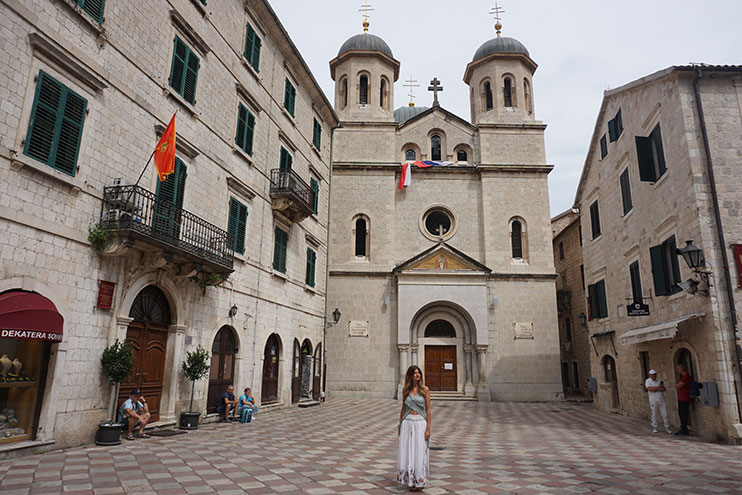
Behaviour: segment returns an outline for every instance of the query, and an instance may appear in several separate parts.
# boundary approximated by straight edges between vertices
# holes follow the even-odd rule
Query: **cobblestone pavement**
[[[206,424],[197,431],[168,438],[128,441],[113,449],[93,446],[0,462],[0,493],[35,494],[198,494],[202,493],[239,494],[297,493],[322,494],[375,494],[407,492],[395,483],[397,401],[388,400],[337,400],[309,409],[295,408],[259,415],[253,424]],[[425,494],[539,493],[676,494],[742,494],[742,449],[661,434],[652,435],[647,422],[595,412],[590,405],[560,403],[542,404],[433,402],[431,478]]]

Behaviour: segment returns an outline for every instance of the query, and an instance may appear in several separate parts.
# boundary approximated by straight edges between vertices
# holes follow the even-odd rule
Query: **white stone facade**
[[[735,306],[742,302],[731,245],[742,242],[742,226],[738,218],[739,164],[742,98],[742,75],[738,68],[704,67],[697,82],[702,102],[721,215],[719,220],[714,213],[702,128],[693,83],[700,67],[672,67],[605,93],[574,205],[581,209],[585,276],[588,285],[605,280],[608,317],[592,319],[587,325],[598,350],[591,355],[593,375],[597,380],[596,408],[649,418],[648,398],[643,386],[647,366],[656,369],[667,387],[666,395],[672,425],[678,424],[675,384],[678,378],[674,366],[680,362],[689,363],[696,382],[713,382],[718,388],[720,405],[716,406],[693,400],[691,412],[691,429],[701,437],[726,441],[739,441],[742,430],[738,413],[740,376],[735,345],[739,348],[739,335],[733,335],[721,249],[727,252]],[[675,288],[670,295],[657,295],[656,269],[649,250],[674,236],[678,249],[690,238],[702,250],[712,279],[708,295],[690,294]],[[666,171],[655,181],[641,181],[636,138],[647,137],[659,124]],[[626,332],[688,316],[694,316],[672,328],[666,337],[621,346],[620,339]],[[638,261],[644,302],[649,306],[650,316],[627,316],[627,304],[633,299],[629,265]],[[620,109],[624,130],[613,143],[606,139],[606,156],[601,158],[600,139]],[[624,213],[620,176],[628,171],[632,207]],[[592,236],[590,206],[598,201],[601,234]],[[699,279],[678,255],[679,281]],[[718,229],[723,228],[726,246],[720,245]],[[616,376],[613,381],[605,365],[609,362]],[[702,291],[708,287],[701,281],[699,287]]]
[[[0,9],[2,39],[0,87],[3,93],[0,115],[0,289],[35,291],[50,299],[64,318],[64,342],[52,345],[38,428],[31,446],[52,443],[45,448],[60,448],[92,442],[97,423],[107,417],[111,390],[100,371],[100,354],[107,344],[126,337],[132,301],[145,286],[154,285],[165,293],[171,311],[159,421],[173,422],[188,405],[190,386],[179,371],[186,352],[200,345],[210,351],[216,334],[224,326],[231,327],[235,340],[234,384],[237,391],[249,385],[260,401],[264,350],[269,334],[280,336],[278,404],[291,404],[292,354],[295,339],[321,349],[324,327],[331,136],[337,117],[268,3],[236,0],[203,3],[196,0],[176,0],[123,7],[120,2],[106,1],[101,25],[69,0],[1,0]],[[133,184],[175,110],[179,157],[189,166],[183,208],[226,231],[231,196],[247,206],[245,253],[234,255],[234,271],[225,283],[202,290],[169,261],[168,249],[143,253],[131,248],[106,257],[97,253],[88,241],[88,226],[99,221],[103,189],[118,180]],[[39,70],[44,71],[88,101],[75,176],[64,174],[23,154]],[[311,177],[319,183],[318,213],[292,225],[273,212],[270,194],[270,170],[278,168],[281,146],[293,154],[293,171],[309,184]],[[179,35],[200,58],[195,104],[186,103],[169,85],[174,36]],[[252,156],[235,147],[238,101],[256,116]],[[274,230],[278,222],[289,230],[285,275],[273,270]],[[259,71],[250,66],[243,55],[247,23],[262,41]],[[95,309],[99,279],[116,283],[112,311]],[[283,107],[286,77],[297,87],[294,117]],[[305,283],[307,247],[317,251],[314,288]],[[205,412],[208,378],[196,384],[196,411]],[[157,175],[150,164],[139,185],[153,192],[157,186]],[[313,120],[321,125],[321,147],[313,146]],[[230,307],[237,306],[237,315],[229,316]]]

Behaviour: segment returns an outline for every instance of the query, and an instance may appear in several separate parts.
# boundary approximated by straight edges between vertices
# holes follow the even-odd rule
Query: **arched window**
[[[460,149],[457,153],[457,161],[462,162],[467,162],[468,160],[467,154],[466,150]]]
[[[511,234],[512,256],[513,259],[523,259],[523,231],[521,222],[517,220],[512,222],[511,229]]]
[[[430,322],[426,327],[424,335],[427,338],[456,338],[456,332],[451,323],[445,320],[440,319]]]
[[[340,97],[340,101],[341,109],[346,108],[348,103],[348,80],[346,76],[341,82]]]
[[[527,79],[524,78],[524,93],[525,105],[527,113],[530,114],[532,113],[532,105],[531,98],[530,85]]]
[[[436,161],[441,161],[441,138],[437,135],[433,135],[431,138],[431,160]]]
[[[368,104],[368,78],[366,75],[362,75],[360,78],[359,104]]]
[[[359,217],[355,222],[354,242],[355,242],[354,252],[356,257],[368,257],[368,223],[365,218]]]
[[[484,86],[485,102],[485,110],[488,111],[493,109],[493,96],[490,82],[486,82]]]
[[[512,107],[513,103],[512,94],[513,90],[512,86],[512,82],[510,78],[505,78],[503,92],[504,90],[504,107]]]
[[[415,161],[416,159],[416,155],[415,150],[411,149],[407,149],[405,153],[405,160],[408,161]]]
[[[380,83],[380,90],[379,103],[381,108],[386,108],[387,104],[386,91],[387,93],[387,83],[385,79],[386,78],[381,78]]]

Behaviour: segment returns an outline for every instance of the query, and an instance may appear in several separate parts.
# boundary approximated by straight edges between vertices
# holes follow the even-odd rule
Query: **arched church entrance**
[[[424,345],[424,368],[426,385],[433,391],[457,391],[458,387],[457,378],[457,346],[455,342],[451,345]],[[448,320],[438,319],[429,323],[425,328],[424,337],[428,339],[456,339],[456,332],[453,326]]]
[[[165,359],[167,350],[168,328],[171,323],[171,315],[170,306],[164,293],[157,286],[149,285],[139,292],[132,304],[129,315],[132,320],[128,326],[125,340],[133,346],[135,362],[133,371],[128,380],[122,383],[119,394],[118,401],[119,405],[127,399],[133,389],[139,389],[147,401],[152,421],[159,420],[163,387]]]
[[[279,377],[280,347],[280,340],[277,334],[272,334],[268,337],[264,351],[263,370],[261,390],[261,403],[263,404],[276,402],[278,399]]]
[[[217,403],[220,396],[226,391],[227,387],[234,384],[235,353],[237,352],[236,338],[233,329],[228,326],[223,326],[218,332],[212,344],[212,353],[207,401],[207,413],[212,413],[216,412]]]

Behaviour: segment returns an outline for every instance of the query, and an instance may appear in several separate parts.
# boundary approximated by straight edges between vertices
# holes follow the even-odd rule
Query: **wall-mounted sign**
[[[369,321],[363,321],[357,320],[355,321],[349,321],[349,336],[354,337],[368,337],[369,333],[368,332]]]
[[[737,272],[738,280],[738,286],[742,288],[742,244],[732,244],[733,253],[734,255]]]
[[[96,308],[110,310],[112,307],[113,296],[116,283],[111,282],[102,280],[99,280],[99,289],[97,301]]]
[[[533,323],[531,322],[526,323],[522,322],[514,322],[514,339],[534,339],[533,327]]]
[[[627,316],[650,316],[649,305],[639,302],[634,302],[634,303],[627,305]]]
[[[454,366],[453,367],[453,363],[446,362],[445,364],[444,362],[444,369],[447,370],[453,370]]]

